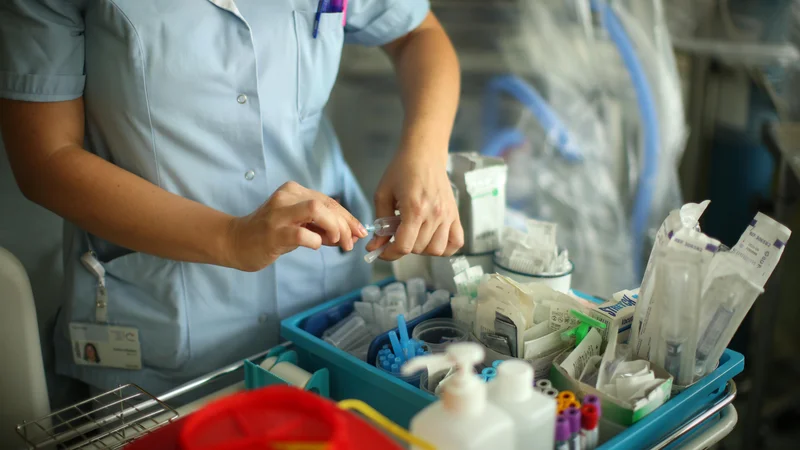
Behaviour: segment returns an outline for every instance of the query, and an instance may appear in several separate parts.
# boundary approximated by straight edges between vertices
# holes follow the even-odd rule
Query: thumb
[[[391,217],[395,215],[396,200],[391,192],[378,189],[374,197],[376,218]],[[390,240],[391,236],[380,236],[374,235],[366,247],[366,251],[373,251]]]

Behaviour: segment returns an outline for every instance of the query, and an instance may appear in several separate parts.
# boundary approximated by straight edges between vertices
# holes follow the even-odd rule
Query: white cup
[[[546,285],[556,291],[568,294],[571,287],[571,276],[574,269],[574,264],[570,259],[569,264],[569,270],[556,274],[530,274],[517,271],[508,268],[499,263],[495,256],[494,260],[494,272],[505,276],[521,284],[537,283]]]

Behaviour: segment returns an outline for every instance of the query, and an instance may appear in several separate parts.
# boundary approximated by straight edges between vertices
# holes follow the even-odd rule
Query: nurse
[[[15,179],[26,197],[65,218],[64,245],[66,286],[55,334],[57,372],[82,380],[98,391],[133,382],[155,394],[277,344],[280,319],[369,282],[371,269],[362,260],[367,233],[360,224],[372,220],[371,209],[342,156],[336,135],[322,112],[336,78],[343,43],[382,47],[395,66],[404,105],[403,137],[376,194],[375,211],[381,217],[400,210],[404,222],[383,258],[392,260],[409,253],[450,256],[463,244],[463,233],[446,171],[447,149],[459,95],[459,68],[452,46],[425,0],[9,0],[0,2],[0,126]],[[102,359],[90,362],[81,354],[88,342]],[[371,241],[370,251],[384,242]]]

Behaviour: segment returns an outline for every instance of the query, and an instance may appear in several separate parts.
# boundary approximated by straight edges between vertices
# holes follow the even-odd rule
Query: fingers
[[[408,217],[404,215],[395,235],[395,242],[387,248],[381,256],[381,259],[392,261],[411,253],[418,237],[420,228],[422,224],[421,215],[417,214],[413,214]]]
[[[339,225],[340,235],[340,239],[339,244],[342,249],[346,251],[350,251],[353,249],[354,245],[353,231],[351,226],[347,219],[340,215],[337,218]]]
[[[451,225],[449,229],[448,242],[445,251],[443,252],[443,256],[451,256],[464,246],[464,233],[463,228],[458,217]]]
[[[326,197],[326,206],[337,213],[344,221],[345,226],[349,230],[348,234],[350,237],[354,236],[358,238],[362,238],[367,237],[368,233],[360,221],[356,218],[346,209],[339,203],[333,199],[322,194],[318,194]]]
[[[305,225],[312,223],[323,231],[327,241],[334,245],[339,243],[341,235],[341,227],[337,216],[331,211],[320,201],[311,199],[286,207],[283,216],[287,222],[296,225],[305,229]]]
[[[442,256],[445,252],[447,250],[451,226],[451,224],[443,223],[435,231],[435,232],[431,238],[429,244],[421,252],[431,256]]]
[[[439,227],[436,222],[427,219],[421,226],[415,243],[411,251],[416,254],[427,254],[426,249],[430,247],[431,241],[436,231],[437,233]],[[441,246],[443,250],[447,242]]]
[[[282,227],[278,233],[280,241],[285,247],[285,254],[299,247],[304,247],[317,250],[322,246],[322,239],[321,235],[301,226],[293,225]]]
[[[366,237],[368,233],[358,219],[332,198],[321,193],[306,188],[294,182],[286,182],[273,196],[274,200],[281,206],[289,207],[288,215],[295,224],[302,225],[309,230],[321,234],[323,245],[338,245],[347,251],[352,250],[356,241],[360,238]],[[306,210],[301,206],[291,206],[293,205],[305,204]]]
[[[367,244],[366,249],[368,252],[376,249],[383,245],[391,239],[391,236],[379,236],[375,235]]]
[[[390,217],[395,215],[395,201],[394,196],[387,192],[379,190],[374,196],[376,217]],[[379,236],[375,235],[366,247],[367,251],[372,251],[383,245],[391,239],[387,236]]]

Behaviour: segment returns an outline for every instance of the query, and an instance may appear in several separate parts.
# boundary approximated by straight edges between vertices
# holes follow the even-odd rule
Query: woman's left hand
[[[450,256],[463,246],[464,235],[451,185],[444,165],[439,161],[443,158],[427,158],[418,152],[407,152],[401,150],[387,169],[375,194],[376,217],[394,216],[395,209],[400,211],[401,223],[395,236],[395,241],[381,254],[381,259],[392,261],[410,253],[438,256]],[[367,250],[372,251],[385,243],[390,238],[376,236],[367,246]]]

